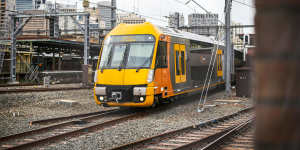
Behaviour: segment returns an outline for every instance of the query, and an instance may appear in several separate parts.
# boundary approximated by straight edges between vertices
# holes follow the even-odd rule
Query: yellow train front
[[[202,39],[194,38],[184,38],[178,31],[154,26],[150,23],[131,25],[127,24],[120,24],[107,35],[105,39],[101,50],[95,77],[94,97],[97,104],[105,106],[115,107],[119,106],[130,107],[149,107],[154,105],[158,100],[165,99],[197,90],[201,90],[211,55],[208,49],[214,46],[214,42],[207,38]],[[218,72],[218,66],[222,68],[221,57],[217,57],[219,65],[216,64],[212,79],[214,85],[222,84],[222,72]],[[192,56],[197,56],[196,60],[192,60]],[[193,61],[197,61],[197,65],[193,65]],[[193,70],[195,70],[197,75],[193,75]],[[219,55],[222,56],[221,50]]]

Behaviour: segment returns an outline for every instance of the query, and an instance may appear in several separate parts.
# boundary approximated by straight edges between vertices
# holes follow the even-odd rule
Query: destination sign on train
[[[155,40],[155,38],[151,35],[126,35],[124,36],[111,36],[111,42],[154,42]]]

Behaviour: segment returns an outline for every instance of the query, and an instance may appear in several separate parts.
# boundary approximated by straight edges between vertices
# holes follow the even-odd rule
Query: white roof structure
[[[188,39],[192,40],[199,41],[212,44],[220,44],[218,45],[224,46],[224,43],[223,42],[214,40],[213,37],[209,37],[195,34],[189,32],[185,32],[180,30],[164,27],[157,26],[158,29],[162,32],[167,35],[175,36],[176,37]]]

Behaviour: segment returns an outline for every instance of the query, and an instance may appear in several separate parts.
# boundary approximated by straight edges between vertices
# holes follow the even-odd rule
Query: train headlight
[[[101,96],[99,97],[100,101],[103,101],[105,99],[103,98],[105,97]]]
[[[148,83],[151,83],[153,81],[154,71],[155,70],[149,70],[147,80]]]
[[[144,101],[144,97],[140,97],[140,101],[143,102]]]

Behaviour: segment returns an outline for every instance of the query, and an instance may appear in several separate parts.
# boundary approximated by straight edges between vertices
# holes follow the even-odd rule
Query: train
[[[224,44],[216,41],[211,37],[198,35],[170,28],[157,26],[147,22],[142,24],[121,24],[114,28],[105,38],[101,49],[95,74],[94,97],[96,103],[105,107],[153,107],[162,102],[168,102],[172,101],[178,97],[193,92],[202,90],[210,62],[215,62],[211,78],[211,87],[216,87],[224,84],[223,75],[224,63],[223,65]],[[234,53],[239,59],[235,59],[236,63],[241,63],[242,54]],[[214,48],[216,51],[216,61],[210,61]]]

